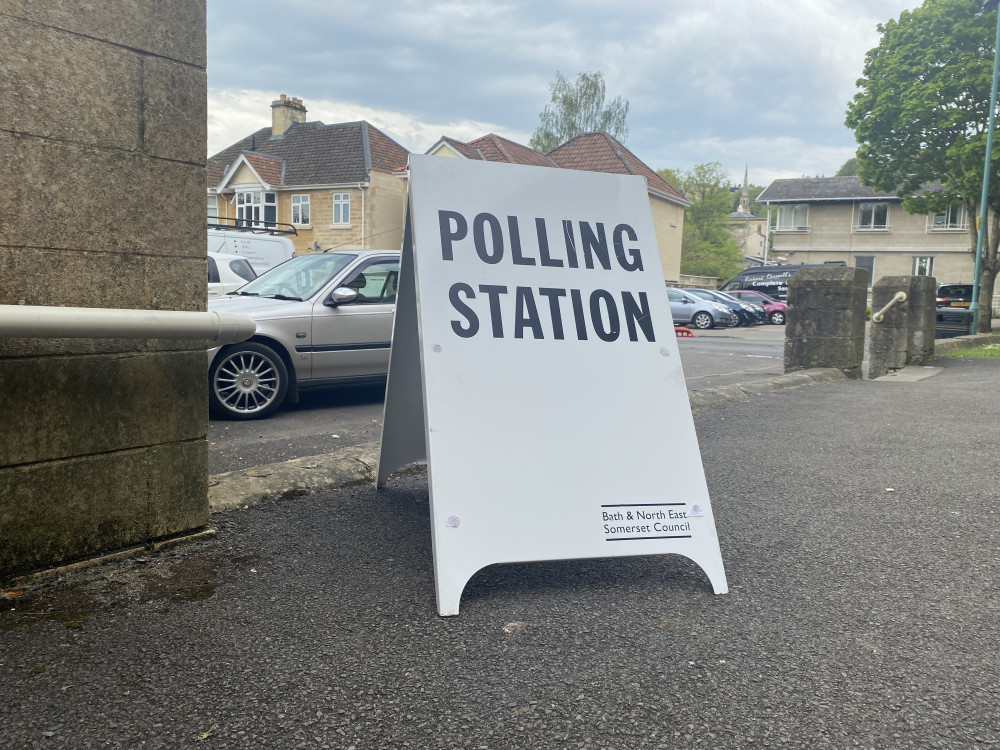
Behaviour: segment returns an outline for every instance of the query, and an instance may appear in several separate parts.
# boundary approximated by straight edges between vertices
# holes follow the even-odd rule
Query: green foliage
[[[658,174],[669,182],[693,202],[686,210],[682,243],[681,272],[685,274],[709,276],[728,279],[743,268],[743,257],[738,246],[731,233],[728,215],[732,210],[728,176],[724,172],[719,161],[694,166],[690,172],[679,172],[667,169],[659,170]]]
[[[854,130],[858,145],[858,177],[878,191],[894,191],[902,198],[904,208],[913,213],[936,212],[962,201],[970,218],[979,214],[992,77],[996,21],[995,11],[983,12],[981,0],[926,0],[921,6],[879,26],[880,44],[867,53],[863,76],[858,82],[859,91],[847,108],[846,125]],[[988,329],[994,281],[1000,267],[998,224],[995,219],[983,248],[980,284],[980,327]],[[986,204],[995,212],[1000,210],[1000,177],[992,170]],[[1000,145],[995,138],[992,159],[1000,157]],[[925,187],[937,181],[941,187],[924,193]],[[971,229],[971,245],[976,241],[974,225]]]
[[[835,175],[836,177],[845,176],[857,176],[859,167],[859,158],[856,156],[847,160],[838,170]]]
[[[619,96],[605,106],[605,84],[602,72],[579,73],[575,84],[570,83],[557,71],[555,80],[550,84],[551,100],[540,115],[540,124],[529,141],[530,148],[546,153],[581,134],[589,132],[607,132],[621,142],[628,136],[627,118],[630,104]]]

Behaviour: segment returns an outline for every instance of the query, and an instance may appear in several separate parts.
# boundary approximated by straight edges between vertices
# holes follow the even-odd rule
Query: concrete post
[[[922,276],[910,276],[908,349],[906,365],[921,365],[933,360],[935,349],[936,323],[936,305],[937,281],[934,277]]]
[[[868,375],[869,379],[874,379],[903,368],[907,363],[909,344],[910,316],[910,276],[885,276],[874,283],[872,290],[872,320],[870,331]],[[901,292],[906,295],[906,299],[892,304],[882,315],[880,321],[875,318]]]
[[[872,288],[872,308],[873,314],[870,332],[868,378],[874,379],[909,365],[920,365],[933,358],[935,333],[936,281],[933,277],[894,276],[881,278]],[[900,292],[906,293],[906,300],[892,305],[878,322],[874,317]]]
[[[864,349],[868,274],[865,269],[841,266],[802,268],[789,279],[787,300],[788,308],[788,319],[785,332],[784,367],[786,373],[813,368],[837,368],[850,378],[861,378]]]

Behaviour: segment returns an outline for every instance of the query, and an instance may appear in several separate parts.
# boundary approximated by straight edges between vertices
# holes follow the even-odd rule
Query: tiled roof
[[[884,200],[897,198],[895,192],[879,193],[861,184],[857,176],[842,176],[844,177],[781,179],[775,180],[759,194],[756,200],[760,203],[863,200]]]
[[[560,167],[572,169],[620,174],[629,174],[640,175],[646,178],[649,188],[664,194],[686,205],[690,205],[690,201],[608,133],[604,132],[583,134],[556,148],[548,154]]]
[[[648,187],[686,206],[691,204],[686,198],[615,139],[607,133],[587,133],[574,139],[546,154],[494,134],[488,134],[467,143],[444,137],[440,141],[471,159],[536,166],[543,166],[618,174],[640,175],[646,178]]]
[[[283,178],[269,184],[293,186],[349,184],[368,181],[371,170],[393,172],[405,169],[409,152],[384,133],[365,121],[327,125],[321,122],[294,123],[280,138],[271,138],[271,128],[261,129],[212,157],[208,161],[208,187],[215,188],[224,178],[227,168],[231,169],[241,154],[249,154],[248,159],[261,155],[269,163],[279,159],[284,165]]]
[[[475,147],[482,153],[484,158],[491,161],[534,166],[543,166],[554,167],[558,166],[550,157],[531,148],[494,134],[488,134],[469,142],[469,145]]]
[[[256,152],[243,151],[241,154],[253,168],[265,183],[272,185],[278,185],[282,183],[282,177],[285,163],[283,159]]]

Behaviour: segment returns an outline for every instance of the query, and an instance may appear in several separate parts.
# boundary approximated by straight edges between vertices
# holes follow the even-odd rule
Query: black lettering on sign
[[[499,220],[494,216],[488,213],[479,213],[473,221],[473,233],[476,250],[481,260],[489,264],[497,264],[502,260],[504,252],[504,245],[502,229]],[[490,226],[491,239],[490,248],[486,247],[485,224]]]
[[[524,338],[524,328],[530,328],[535,339],[544,339],[543,332],[531,287],[515,287],[515,329],[514,338],[519,339]]]
[[[640,251],[638,248],[630,248],[626,251],[622,237],[623,233],[632,242],[637,242],[637,236],[634,230],[628,224],[619,224],[615,229],[613,235],[613,242],[615,249],[616,256],[622,268],[627,271],[642,271],[643,269]],[[626,258],[626,252],[630,254]]]
[[[453,243],[466,237],[468,232],[468,225],[466,220],[459,212],[439,210],[439,223],[443,260],[453,261]],[[452,230],[452,222],[456,224]]]
[[[501,294],[507,295],[508,291],[506,286],[492,285],[479,285],[479,291],[487,295],[489,299],[491,319],[492,319],[492,330],[494,338],[503,338],[503,331],[501,311],[499,298]]]
[[[463,283],[457,283],[452,285],[449,291],[449,298],[453,306],[467,321],[467,325],[463,327],[460,321],[452,321],[451,325],[454,332],[462,338],[470,338],[476,335],[479,329],[479,321],[475,312],[458,296],[463,293],[467,299],[475,299],[475,293],[470,285]]]

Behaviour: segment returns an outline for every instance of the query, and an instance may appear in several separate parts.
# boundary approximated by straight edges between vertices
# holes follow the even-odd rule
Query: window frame
[[[311,226],[311,203],[309,194],[293,194],[290,201],[291,211],[291,222],[293,225],[306,227]],[[305,216],[303,216],[303,208]]]
[[[809,230],[809,204],[803,203],[796,204],[778,204],[775,216],[775,221],[772,231],[779,232],[803,232]],[[782,223],[783,218],[792,220],[788,223]],[[798,222],[796,219],[802,219]]]
[[[331,222],[332,226],[342,227],[351,225],[351,194],[348,192],[337,192],[332,194],[332,211]]]
[[[277,224],[277,193],[265,191],[261,188],[255,189],[235,189],[236,221],[247,226],[260,227]],[[251,215],[246,217],[248,209]]]
[[[929,255],[927,256],[913,256],[912,275],[915,276],[933,276],[934,255]],[[921,273],[919,268],[923,265],[926,265],[925,272]]]
[[[207,195],[207,213],[208,219],[219,218],[219,204],[218,195],[214,194]]]
[[[857,221],[855,225],[855,230],[861,232],[877,232],[888,231],[889,227],[889,217],[890,205],[888,201],[866,201],[858,203],[858,210]],[[876,223],[879,209],[884,209],[884,215],[882,223]],[[863,218],[866,211],[870,211],[870,217],[866,223]]]
[[[960,202],[951,205],[946,208],[944,212],[930,214],[929,219],[930,231],[942,232],[955,231],[968,231],[969,227],[968,222],[968,213],[964,204]],[[953,211],[961,215],[959,219],[953,221],[952,216]],[[939,223],[937,217],[943,217],[943,221]]]

